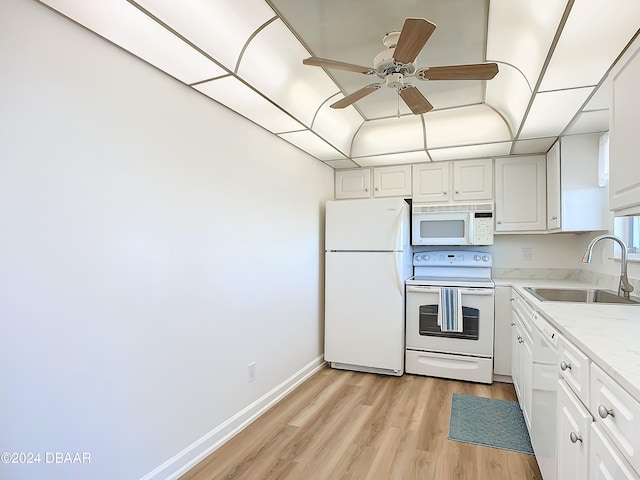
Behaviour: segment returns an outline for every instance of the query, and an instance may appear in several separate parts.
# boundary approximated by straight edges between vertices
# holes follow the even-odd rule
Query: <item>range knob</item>
[[[490,258],[486,255],[485,254],[482,258],[483,261],[487,262],[489,259]]]
[[[473,259],[475,260],[473,261],[479,261],[481,260],[481,256],[479,255],[474,255]]]
[[[428,255],[423,255],[423,257],[422,257],[424,261],[428,261],[430,258],[430,256]]]

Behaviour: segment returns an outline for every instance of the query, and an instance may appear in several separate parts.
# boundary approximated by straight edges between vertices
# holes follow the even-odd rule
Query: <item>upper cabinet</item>
[[[342,199],[379,197],[400,196],[407,197],[411,196],[411,165],[394,166],[369,168],[363,168],[344,170],[339,170],[335,172],[335,199]],[[373,175],[373,188],[371,188],[371,179]]]
[[[640,215],[640,156],[638,146],[638,126],[640,122],[640,96],[637,89],[640,84],[640,37],[638,37],[616,64],[610,74],[612,89],[612,101],[610,111],[610,130],[609,157],[610,165],[609,182],[609,205],[616,215]]]
[[[373,193],[374,197],[403,196],[411,196],[412,187],[411,176],[411,165],[398,165],[400,166],[377,167],[373,168],[374,188]]]
[[[496,179],[496,232],[536,232],[545,231],[547,227],[546,216],[546,158],[543,154],[535,156],[513,157],[496,159],[495,163]]]
[[[493,159],[481,159],[479,160],[465,160],[449,162],[435,162],[413,165],[413,201],[417,203],[448,202],[473,202],[479,200],[493,200]]]
[[[547,154],[546,162],[547,176],[547,229],[551,232],[574,232],[583,231],[606,230],[606,219],[607,189],[598,185],[599,134],[564,136],[554,144]]]
[[[339,170],[335,171],[335,199],[370,198],[370,193],[371,173],[369,168],[360,168],[359,169]]]

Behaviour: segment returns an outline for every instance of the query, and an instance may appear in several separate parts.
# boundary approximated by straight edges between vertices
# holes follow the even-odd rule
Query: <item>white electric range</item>
[[[437,250],[439,251],[416,252],[413,257],[414,276],[406,281],[406,360],[405,371],[409,373],[492,384],[493,376],[494,320],[494,308],[495,286],[491,278],[492,257],[490,253],[464,250]]]

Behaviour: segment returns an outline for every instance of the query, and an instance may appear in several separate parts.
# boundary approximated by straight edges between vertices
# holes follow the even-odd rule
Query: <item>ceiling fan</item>
[[[413,113],[417,115],[425,113],[433,109],[432,105],[414,85],[405,83],[405,79],[413,77],[419,80],[490,80],[498,73],[497,63],[485,63],[416,68],[414,63],[419,53],[436,28],[436,25],[423,18],[407,18],[400,32],[392,32],[385,35],[382,42],[387,48],[374,57],[373,68],[315,57],[311,57],[302,61],[305,65],[325,67],[376,76],[384,81],[363,87],[331,105],[335,109],[345,108],[386,85],[388,87],[397,89],[399,95]]]

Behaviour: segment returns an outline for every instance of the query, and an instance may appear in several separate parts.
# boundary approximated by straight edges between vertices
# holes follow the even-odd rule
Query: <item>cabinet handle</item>
[[[510,298],[510,301],[513,302],[515,301],[515,298]]]
[[[572,369],[571,365],[566,363],[565,361],[561,361],[560,365],[560,369],[563,371],[566,371],[567,369],[571,370]]]
[[[579,441],[582,442],[582,438],[575,433],[576,432],[571,432],[570,435],[570,441],[575,444],[576,443]]]
[[[445,191],[441,193],[444,195],[447,195],[447,192]]]
[[[369,188],[367,188],[363,189],[367,192],[369,191]]]
[[[597,409],[598,414],[601,418],[606,419],[609,415],[613,417],[615,417],[613,410],[609,409],[608,409],[603,405],[599,405]]]
[[[516,325],[515,324],[514,322],[510,322],[512,323],[510,324],[512,327]]]
[[[459,191],[455,191],[455,194],[459,194],[460,192]]]
[[[558,217],[556,216],[552,216],[551,220],[552,219],[553,220],[557,220]]]
[[[498,219],[497,224],[502,224],[502,222],[503,221],[499,220]]]
[[[375,187],[375,191],[378,191],[380,189],[377,187]]]

